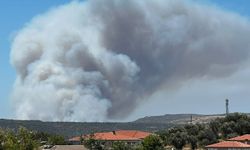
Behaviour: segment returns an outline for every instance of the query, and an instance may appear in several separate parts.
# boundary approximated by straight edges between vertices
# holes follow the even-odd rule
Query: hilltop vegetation
[[[250,133],[250,117],[245,114],[234,113],[229,115],[224,118],[218,118],[206,124],[188,124],[181,126],[170,128],[170,129],[159,132],[158,133],[162,140],[165,146],[166,145],[172,145],[178,149],[181,149],[183,146],[188,145],[194,149],[198,147],[203,147],[209,144],[210,144],[236,136]]]

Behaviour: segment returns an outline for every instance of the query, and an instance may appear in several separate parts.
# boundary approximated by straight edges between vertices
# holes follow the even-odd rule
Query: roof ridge
[[[206,146],[206,148],[211,147],[246,147],[250,148],[250,145],[249,144],[241,143],[243,142],[233,141],[223,141],[221,142],[209,145]]]
[[[245,134],[243,135],[238,136],[228,139],[229,140],[236,140],[237,142],[237,140],[241,141],[246,140],[250,140],[250,134]],[[244,139],[243,140],[243,138],[244,138]]]

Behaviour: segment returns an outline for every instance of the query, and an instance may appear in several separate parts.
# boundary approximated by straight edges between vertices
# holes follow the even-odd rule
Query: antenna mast
[[[229,101],[230,100],[226,99],[226,116],[228,116],[229,112]]]

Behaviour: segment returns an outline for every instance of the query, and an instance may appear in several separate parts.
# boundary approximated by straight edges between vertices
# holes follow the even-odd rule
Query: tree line
[[[247,115],[238,113],[228,114],[227,116],[222,118],[218,118],[206,124],[187,124],[183,126],[174,127],[164,131],[162,131],[158,133],[162,140],[164,145],[171,145],[175,147],[177,149],[182,149],[185,145],[189,145],[192,149],[200,148],[204,148],[204,146],[211,144],[234,137],[241,135],[248,134],[250,133],[250,117]]]
[[[9,129],[0,129],[0,150],[32,150],[37,149],[41,146],[45,144],[52,145],[60,145],[67,144],[65,141],[64,137],[59,135],[53,135],[42,132],[37,132],[31,131],[23,127],[21,127],[16,131]]]

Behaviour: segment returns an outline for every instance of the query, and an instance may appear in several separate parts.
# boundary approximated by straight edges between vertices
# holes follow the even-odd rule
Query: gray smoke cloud
[[[83,2],[76,1],[49,11],[45,14],[36,17],[17,34],[12,44],[11,57],[11,62],[16,70],[17,76],[12,95],[12,101],[15,107],[17,118],[22,119],[36,119],[56,121],[102,121],[126,117],[135,109],[138,104],[144,102],[145,98],[163,88],[172,88],[180,85],[188,80],[203,77],[216,78],[228,76],[236,71],[249,58],[250,44],[250,24],[248,20],[238,15],[190,1],[172,0],[110,0],[106,1],[100,0],[91,0]]]

